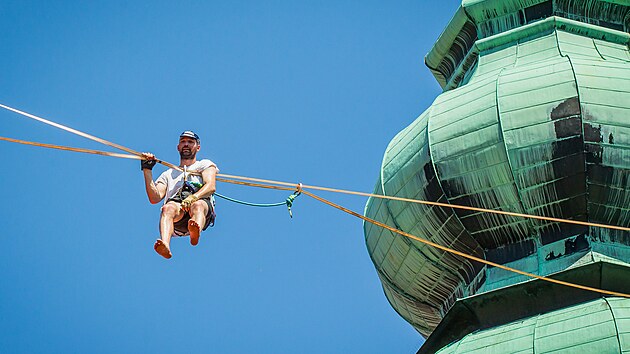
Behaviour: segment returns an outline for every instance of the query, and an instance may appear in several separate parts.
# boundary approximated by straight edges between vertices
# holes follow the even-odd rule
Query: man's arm
[[[216,166],[210,166],[210,167],[202,171],[202,177],[204,185],[194,194],[197,198],[201,199],[202,198],[207,197],[215,193],[216,189],[216,178],[217,170]]]
[[[145,183],[145,187],[147,195],[151,204],[155,204],[161,201],[165,197],[166,193],[166,185],[162,183],[158,183],[156,184],[153,180],[152,172],[152,168],[155,163],[151,164],[144,163],[141,165]],[[142,153],[144,160],[149,161],[154,161],[155,159],[154,155],[150,153]]]

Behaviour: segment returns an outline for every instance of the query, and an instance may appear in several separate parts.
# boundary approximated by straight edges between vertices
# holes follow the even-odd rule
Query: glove
[[[150,160],[146,159],[148,160],[141,160],[141,170],[147,169],[152,170],[155,165],[156,165],[157,161],[157,160],[154,159]]]
[[[190,208],[191,205],[195,202],[199,200],[199,198],[193,194],[191,194],[182,201],[181,206],[184,211],[188,212]]]

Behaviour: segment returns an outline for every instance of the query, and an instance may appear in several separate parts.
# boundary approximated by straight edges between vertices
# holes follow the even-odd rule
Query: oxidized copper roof
[[[426,111],[392,140],[385,154],[375,193],[562,218],[568,218],[626,226],[630,225],[630,55],[630,35],[612,28],[620,25],[627,30],[630,13],[628,1],[572,1],[578,11],[574,14],[568,0],[554,0],[550,11],[557,16],[529,21],[526,15],[523,24],[511,26],[519,15],[545,13],[546,1],[465,1],[427,59],[427,65],[450,60],[452,65],[435,66],[436,77],[447,88]],[[365,211],[366,215],[408,232],[461,251],[536,274],[547,275],[566,269],[591,249],[618,259],[630,261],[630,237],[627,233],[535,221],[483,213],[476,213],[370,198]],[[525,281],[526,277],[484,267],[366,223],[365,228],[366,243],[388,299],[394,308],[423,335],[429,336],[457,299]],[[580,4],[588,7],[588,18],[581,22],[565,18],[585,16]],[[471,28],[479,38],[470,43]]]

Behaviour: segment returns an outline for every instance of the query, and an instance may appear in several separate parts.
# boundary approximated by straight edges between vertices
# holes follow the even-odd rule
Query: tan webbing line
[[[308,189],[355,195],[407,202],[435,206],[496,214],[548,221],[589,226],[612,229],[630,232],[630,228],[626,227],[566,219],[519,213],[497,210],[474,207],[455,204],[437,202],[399,197],[383,195],[347,190],[324,187],[304,184],[301,188]],[[217,174],[219,176],[248,181],[279,185],[296,187],[297,183],[292,183],[231,175]]]
[[[630,232],[630,228],[626,227],[581,221],[549,217],[489,209],[465,206],[454,204],[436,202],[382,195],[316,186],[304,185],[301,187],[303,188],[363,196],[422,204],[481,212],[541,220],[555,222],[559,222],[579,225],[584,226],[589,226],[612,229]],[[0,104],[0,107],[24,116],[81,136],[124,151],[140,157],[141,153],[125,147],[77,130],[13,108]],[[217,176],[270,184],[289,186],[297,186],[297,183],[292,183],[246,177],[220,174]],[[181,170],[178,166],[161,160],[156,160],[160,163],[170,168]]]
[[[46,124],[66,131],[109,146],[119,149],[137,156],[141,156],[141,154],[135,151],[125,147],[91,135],[69,127],[56,123],[26,112],[4,105],[0,104],[0,107],[13,112],[21,115],[41,122]]]
[[[330,188],[303,185],[284,182],[277,182],[285,185],[275,185],[250,182],[245,180],[255,180],[268,182],[272,183],[276,181],[271,181],[239,176],[223,175],[242,179],[242,181],[231,179],[221,178],[217,178],[218,181],[239,185],[270,189],[291,191],[300,188],[301,192],[319,201],[363,220],[384,228],[401,235],[415,240],[428,245],[465,258],[515,273],[550,282],[571,287],[615,296],[630,297],[630,295],[606,290],[598,289],[544,277],[534,274],[525,272],[485,260],[432,242],[397,229],[385,224],[369,218],[313,194],[302,189],[306,187],[313,189],[317,188],[329,191],[337,191]],[[49,144],[31,142],[15,139],[0,137],[0,140],[17,143],[42,147],[78,152],[133,159],[141,159],[141,156],[120,154],[102,151],[67,147]],[[174,166],[172,168],[182,170],[177,166],[157,160],[162,164]],[[347,194],[369,195],[366,193],[356,192],[352,192]],[[454,205],[447,204],[439,206],[452,207]]]
[[[46,124],[63,130],[103,144],[129,153],[136,156],[141,157],[142,153],[136,151],[126,147],[106,140],[86,133],[46,119],[37,116],[11,107],[1,104],[0,107],[18,114],[41,122]],[[161,160],[156,161],[168,167],[181,170],[178,166],[172,164]],[[100,155],[115,156],[108,153],[102,152],[104,153],[96,153]],[[88,151],[80,151],[84,153]]]

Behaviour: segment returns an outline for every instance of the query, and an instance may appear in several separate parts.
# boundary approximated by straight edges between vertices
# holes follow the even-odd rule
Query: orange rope
[[[581,221],[534,215],[497,210],[487,209],[461,205],[390,196],[324,187],[307,185],[303,185],[302,188],[318,190],[355,195],[408,202],[434,206],[447,207],[458,209],[496,214],[548,221],[611,229],[630,232],[630,228],[626,227]],[[77,130],[13,108],[0,104],[0,107],[30,118],[58,128],[124,151],[137,156],[142,156],[141,153],[128,148]],[[223,177],[270,184],[289,186],[298,186],[294,183],[230,175],[220,174],[218,176]],[[181,170],[178,166],[161,160],[156,160],[160,163],[170,168]],[[103,152],[102,155],[107,155]]]
[[[446,247],[414,235],[402,231],[383,223],[367,217],[315,195],[307,191],[301,192],[321,202],[368,222],[386,229],[390,231],[403,236],[420,242],[427,245],[468,259],[505,270],[511,272],[540,280],[562,285],[584,290],[596,292],[609,295],[630,298],[630,294],[623,293],[590,287],[546,277],[523,271],[496,263]]]
[[[324,187],[307,185],[239,176],[219,174],[217,180],[228,183],[271,189],[284,190],[292,190],[299,188],[305,194],[319,201],[349,214],[398,234],[450,253],[478,262],[518,274],[549,282],[604,294],[630,298],[630,294],[626,294],[617,292],[594,288],[541,276],[512,268],[461,252],[432,242],[397,229],[383,223],[364,216],[304,190],[311,189],[378,198],[460,209],[506,215],[542,220],[614,229],[626,231],[630,231],[630,228],[617,226],[547,217],[480,208],[451,204],[382,195]],[[8,138],[0,138],[1,140],[23,144],[63,150],[134,159],[142,159],[142,154],[131,149],[36,116],[1,104],[0,107],[61,129],[127,152],[134,156],[101,151],[66,147],[55,145],[31,142]],[[156,161],[170,168],[181,170],[178,166],[160,160]]]

